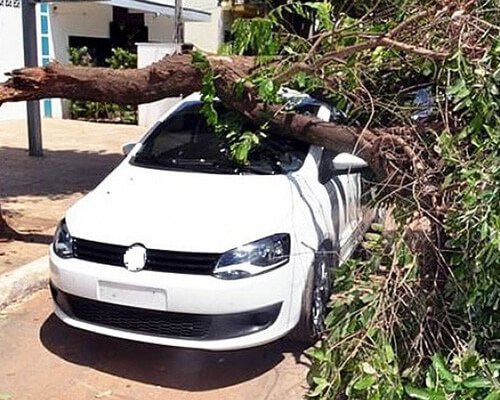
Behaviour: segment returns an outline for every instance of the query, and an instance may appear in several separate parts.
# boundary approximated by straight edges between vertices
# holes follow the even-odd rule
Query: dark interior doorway
[[[130,13],[128,9],[117,7],[113,7],[113,20],[110,24],[110,35],[111,47],[120,47],[132,52],[136,52],[136,42],[148,42],[148,27],[145,25],[143,13]]]
[[[111,56],[111,48],[112,48],[110,39],[104,38],[85,37],[79,36],[69,36],[69,46],[75,48],[87,47],[89,53],[92,59],[92,63],[96,66],[107,66],[105,59]]]

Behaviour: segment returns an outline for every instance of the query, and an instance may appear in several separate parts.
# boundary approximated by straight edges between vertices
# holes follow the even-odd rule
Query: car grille
[[[72,318],[98,326],[102,326],[124,331],[140,333],[153,336],[197,340],[216,340],[233,338],[251,334],[267,329],[274,324],[280,314],[282,307],[282,303],[273,304],[249,311],[229,314],[208,315],[161,311],[104,302],[82,297],[62,291],[51,282],[49,285],[54,301],[63,312]]]
[[[199,339],[206,336],[211,326],[211,317],[192,314],[175,313],[138,308],[101,302],[72,295],[65,293],[64,297],[72,313],[77,319],[98,325],[159,336],[182,338]]]
[[[221,254],[214,253],[200,253],[180,252],[159,250],[147,249],[145,270],[164,272],[200,274],[211,274]],[[73,247],[74,253],[74,257],[80,259],[97,263],[124,267],[123,256],[128,247],[124,246],[101,243],[82,239],[74,238]]]

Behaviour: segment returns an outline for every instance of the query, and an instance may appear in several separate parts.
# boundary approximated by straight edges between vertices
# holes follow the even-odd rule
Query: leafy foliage
[[[219,115],[215,108],[216,96],[216,91],[214,81],[214,74],[204,54],[200,52],[193,52],[193,64],[204,73],[202,84],[201,97],[203,104],[201,111],[209,125],[213,127],[216,134],[227,142],[231,155],[235,161],[244,164],[248,158],[248,154],[259,144],[260,138],[265,134],[260,131],[252,131],[243,128],[249,125],[247,120],[241,115],[233,111],[226,112],[224,115]]]
[[[404,392],[400,368],[392,335],[395,324],[400,321],[398,314],[403,301],[411,300],[408,295],[391,304],[386,303],[394,298],[388,295],[406,282],[413,279],[416,272],[415,257],[411,255],[403,240],[394,246],[388,246],[390,239],[379,233],[369,233],[364,243],[367,251],[373,252],[373,256],[349,261],[339,268],[334,279],[335,294],[332,299],[330,312],[326,320],[328,335],[319,347],[312,348],[308,352],[314,362],[309,375],[314,387],[310,397],[325,399],[334,398],[340,392],[351,398],[360,399],[401,399]],[[387,314],[391,314],[394,318],[388,326],[384,326]],[[399,271],[396,267],[400,261],[404,265]]]
[[[336,272],[333,297],[324,340],[308,352],[313,362],[310,373],[311,397],[325,399],[498,399],[500,395],[498,378],[500,282],[500,102],[500,10],[498,2],[487,0],[472,2],[451,1],[444,3],[424,0],[342,1],[282,1],[264,18],[238,21],[233,27],[234,41],[223,51],[260,57],[261,68],[249,78],[264,102],[275,103],[280,86],[287,85],[327,100],[346,115],[349,124],[383,131],[388,127],[401,126],[400,138],[410,143],[415,154],[413,164],[424,164],[423,173],[414,174],[407,187],[396,188],[388,194],[385,186],[378,195],[395,209],[396,229],[389,234],[377,231],[366,237],[362,256],[348,262]]]
[[[98,121],[109,121],[133,124],[137,123],[137,108],[133,106],[124,106],[115,104],[90,101],[71,101],[70,108],[71,118]],[[105,60],[109,66],[114,69],[125,69],[137,67],[137,55],[121,48],[112,48],[112,55]],[[86,46],[78,48],[70,47],[69,52],[70,60],[73,65],[89,66],[93,66],[92,58]]]
[[[498,38],[485,55],[475,63],[468,63],[460,52],[455,56],[453,67],[459,74],[453,85],[448,89],[447,94],[455,112],[460,129],[457,134],[451,134],[447,129],[441,134],[440,143],[448,171],[443,185],[448,197],[449,211],[446,218],[445,225],[449,238],[446,244],[450,252],[450,264],[453,269],[454,279],[447,288],[451,299],[454,312],[463,314],[462,318],[470,317],[470,328],[478,340],[479,348],[489,354],[499,354],[498,342],[500,329],[499,309],[500,305],[500,276],[499,272],[500,238],[500,100],[498,88],[500,84],[500,42]]]
[[[410,385],[406,386],[405,391],[409,398],[424,400],[477,400],[481,399],[488,400],[495,400],[500,399],[500,383],[499,379],[500,371],[500,364],[482,359],[472,347],[460,357],[454,358],[451,363],[451,370],[447,365],[442,355],[436,353],[432,358],[432,363],[428,370],[425,379],[425,388],[418,388]]]

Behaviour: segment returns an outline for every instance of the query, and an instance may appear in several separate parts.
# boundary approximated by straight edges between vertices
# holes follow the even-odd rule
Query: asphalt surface
[[[181,400],[188,399],[219,400],[302,399],[306,392],[307,359],[303,354],[304,349],[289,341],[282,340],[259,348],[228,352],[210,352],[150,345],[102,336],[72,328],[62,323],[52,312],[49,291],[43,290],[36,293],[19,305],[9,307],[0,314],[0,399],[20,400],[69,399],[73,400],[88,399],[170,399]]]

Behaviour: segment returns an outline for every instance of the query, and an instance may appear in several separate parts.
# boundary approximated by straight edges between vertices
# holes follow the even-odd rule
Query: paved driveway
[[[79,399],[131,399],[142,400],[169,399],[182,400],[186,399],[221,400],[302,399],[305,393],[305,380],[308,364],[302,348],[285,340],[254,349],[228,352],[207,352],[150,345],[101,336],[69,327],[60,322],[51,312],[50,295],[46,289],[35,294],[23,304],[5,310],[0,320],[0,395],[10,395],[12,400]]]
[[[0,237],[0,274],[47,254],[46,246],[50,241],[56,224],[70,206],[84,194],[93,189],[123,158],[121,151],[122,144],[137,140],[146,131],[144,127],[109,124],[101,124],[69,120],[45,119],[42,124],[44,151],[44,158],[28,157],[27,150],[26,122],[22,120],[14,121],[0,121],[0,200],[2,208],[12,226],[25,235],[19,241],[3,242]]]
[[[167,399],[239,400],[282,399],[293,400],[303,398],[307,371],[307,361],[302,348],[283,340],[257,349],[220,353],[186,350],[149,345],[104,337],[71,328],[61,323],[51,312],[50,294],[44,289],[20,305],[5,310],[0,316],[0,399],[24,400],[67,399],[133,399],[142,400]],[[0,274],[46,254],[55,225],[70,205],[100,182],[121,160],[121,144],[139,138],[146,129],[132,126],[97,124],[63,120],[43,120],[45,157],[41,159],[27,157],[25,121],[0,122],[0,200],[13,226],[25,235],[21,241],[0,242]]]

